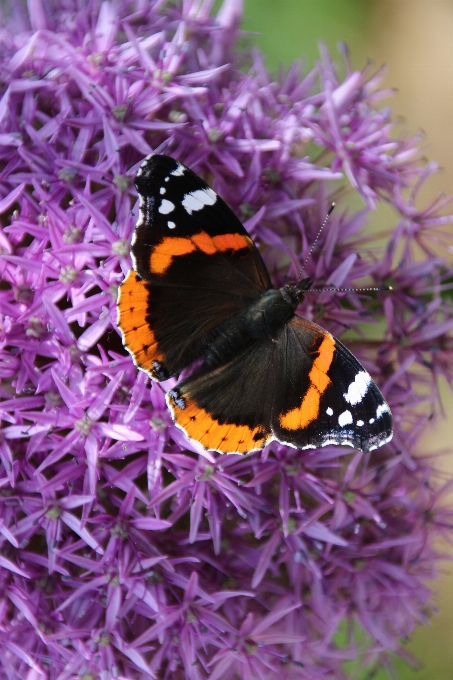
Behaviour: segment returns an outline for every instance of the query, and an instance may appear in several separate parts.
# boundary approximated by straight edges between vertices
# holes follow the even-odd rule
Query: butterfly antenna
[[[338,288],[332,285],[327,287],[317,288],[309,288],[308,290],[304,290],[304,293],[333,291],[340,292],[368,292],[372,291],[377,292],[394,290],[391,286],[370,287],[356,288]],[[332,203],[311,247],[298,276],[300,277],[307,263],[310,258],[318,240],[329,218],[335,207],[335,202]]]
[[[335,202],[332,203],[322,224],[311,246],[308,254],[305,260],[299,273],[299,279],[301,275],[305,268],[307,263],[310,258],[318,240],[329,218],[335,207]]]
[[[305,293],[333,291],[338,292],[358,292],[373,291],[377,292],[384,291],[392,291],[394,287],[390,286],[371,287],[355,288],[338,288],[334,286],[329,287],[317,288],[311,288],[303,292]]]

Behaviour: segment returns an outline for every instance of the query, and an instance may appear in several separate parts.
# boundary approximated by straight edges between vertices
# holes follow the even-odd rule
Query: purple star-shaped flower
[[[335,65],[325,49],[314,70],[300,75],[296,66],[277,82],[266,71],[260,53],[236,49],[242,2],[225,0],[218,14],[211,14],[212,0],[144,1],[8,1],[0,30],[0,412],[0,676],[6,680],[134,679],[231,680],[238,678],[326,680],[346,678],[345,662],[360,656],[363,666],[383,665],[392,653],[405,655],[398,641],[428,617],[431,593],[424,582],[435,575],[437,555],[433,539],[450,531],[453,514],[442,503],[430,461],[414,456],[417,439],[438,409],[437,378],[453,379],[451,273],[441,252],[453,246],[443,197],[421,208],[416,193],[437,166],[423,163],[417,140],[396,137],[390,111],[380,107],[379,73]],[[319,286],[393,285],[392,294],[319,293],[307,296],[301,312],[338,335],[349,329],[348,345],[380,385],[396,419],[394,441],[369,455],[331,446],[315,451],[297,451],[274,442],[262,452],[245,457],[201,454],[171,422],[161,387],[136,370],[121,344],[116,321],[116,290],[130,268],[129,243],[137,217],[137,197],[131,181],[144,157],[157,149],[175,156],[206,178],[238,214],[260,248],[276,286],[299,272],[332,199],[339,205],[306,268]],[[393,206],[395,218],[379,239],[365,231],[370,210],[383,203]],[[360,211],[347,206],[354,193],[363,199]]]

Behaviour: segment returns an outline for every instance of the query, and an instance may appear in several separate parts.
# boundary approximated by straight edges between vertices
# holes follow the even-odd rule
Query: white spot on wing
[[[333,415],[333,411],[329,406],[326,410],[327,415],[331,416]]]
[[[189,215],[194,211],[199,210],[203,208],[203,204],[195,198],[190,193],[184,197],[182,204],[186,210]]]
[[[176,169],[170,173],[173,176],[182,176],[184,173],[185,169],[183,165],[179,163],[178,163]]]
[[[385,439],[379,439],[377,444],[369,447],[368,450],[370,452],[387,443],[392,440],[393,436],[393,433],[392,433]]]
[[[389,412],[389,408],[387,404],[381,404],[377,407],[376,414],[376,418],[379,418],[383,415],[381,414],[387,413]]]
[[[361,370],[355,377],[354,381],[349,385],[347,393],[344,393],[344,397],[347,402],[352,405],[355,405],[361,402],[367,391],[369,385],[371,381],[371,378],[367,372]]]
[[[160,190],[160,194],[162,195],[166,193],[166,189],[163,187],[161,187]]]
[[[217,194],[212,189],[208,188],[206,189],[200,189],[186,195],[183,200],[182,204],[189,215],[193,212],[201,210],[206,205],[214,205],[217,199]]]
[[[137,176],[141,176],[143,174],[143,170],[147,167],[148,163],[154,154],[151,154],[147,156],[144,161],[141,165],[137,173]]]
[[[364,421],[362,420],[358,420],[357,422],[357,426],[360,427],[364,425]]]
[[[350,411],[347,410],[345,411],[339,415],[338,420],[339,425],[342,427],[353,422],[352,416]]]
[[[144,220],[144,211],[145,201],[144,197],[140,194],[139,195],[139,215],[134,232],[133,233],[131,241],[131,245],[134,246],[136,242],[137,236],[137,228],[141,226],[143,224]]]
[[[174,229],[176,226],[176,225],[173,221],[169,221],[168,220],[167,225],[170,229]]]
[[[175,209],[175,205],[170,201],[166,200],[168,199],[163,199],[161,204],[158,210],[159,213],[163,214],[167,214],[171,212]]]
[[[371,418],[370,420],[369,418],[369,424],[373,424],[375,422],[375,418]]]

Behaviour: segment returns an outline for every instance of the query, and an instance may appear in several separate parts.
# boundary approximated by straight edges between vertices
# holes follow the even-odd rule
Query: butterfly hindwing
[[[246,453],[263,448],[272,438],[270,426],[274,395],[277,378],[275,367],[278,349],[270,338],[257,341],[240,353],[227,363],[212,370],[202,369],[182,382],[167,394],[167,402],[172,412],[175,423],[191,438],[201,443],[205,448],[225,453]]]
[[[322,328],[303,318],[296,316],[279,331],[277,338],[266,338],[258,340],[228,363],[211,371],[204,369],[185,380],[168,394],[167,399],[176,423],[191,438],[202,443],[206,448],[225,453],[247,453],[261,448],[274,439],[296,448],[311,449],[331,444],[348,445],[365,451],[374,449],[389,440],[392,430],[392,421],[388,405],[374,382],[362,366],[342,344]]]
[[[278,441],[303,449],[321,447],[329,444],[349,445],[365,451],[372,450],[390,440],[392,435],[392,419],[388,405],[383,396],[369,374],[346,347],[321,327],[299,316],[294,316],[287,326],[286,348],[280,351],[281,380],[292,388],[283,394],[277,388],[276,397],[278,407],[274,413],[271,430]],[[311,366],[307,373],[295,357],[302,352],[309,354]]]

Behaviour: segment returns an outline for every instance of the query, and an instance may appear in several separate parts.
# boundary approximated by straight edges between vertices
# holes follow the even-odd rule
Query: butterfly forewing
[[[146,159],[138,172],[135,183],[140,199],[140,213],[132,244],[132,253],[135,271],[143,278],[161,284],[192,287],[209,286],[237,295],[252,288],[269,288],[271,284],[268,273],[260,255],[248,233],[229,207],[202,179],[182,164],[167,156],[153,155]],[[180,267],[184,262],[187,266],[184,272]],[[173,267],[178,257],[178,267]]]
[[[180,371],[201,356],[211,341],[216,328],[238,315],[244,307],[271,284],[261,256],[244,228],[221,198],[202,180],[186,167],[169,157],[156,155],[147,158],[135,179],[140,199],[140,213],[132,244],[134,268],[120,288],[118,303],[118,322],[123,335],[123,342],[134,358],[136,365],[146,371],[154,380],[164,380]]]

